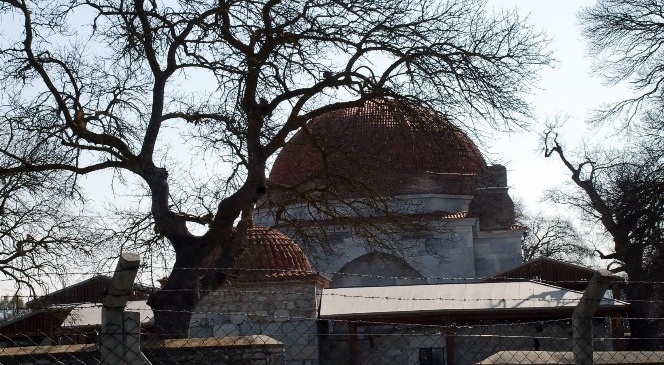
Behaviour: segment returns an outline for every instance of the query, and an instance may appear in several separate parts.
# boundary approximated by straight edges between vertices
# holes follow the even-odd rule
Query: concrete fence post
[[[119,364],[138,365],[151,365],[140,349],[140,314],[136,312],[128,312],[124,310],[131,293],[140,262],[139,256],[132,253],[123,253],[119,259],[111,284],[102,307],[102,328],[100,350],[102,365],[115,365]]]
[[[612,282],[612,275],[608,270],[600,269],[594,275],[588,285],[579,303],[574,310],[572,316],[574,365],[593,365],[593,352],[592,318],[598,307],[606,291]]]

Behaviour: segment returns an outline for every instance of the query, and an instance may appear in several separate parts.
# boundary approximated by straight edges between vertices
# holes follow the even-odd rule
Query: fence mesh
[[[25,311],[0,323],[0,364],[42,365],[61,364],[163,364],[318,365],[336,364],[365,365],[411,364],[415,365],[474,364],[664,364],[664,317],[633,318],[629,316],[630,304],[649,305],[656,314],[664,303],[646,300],[620,301],[610,298],[611,291],[606,293],[607,302],[579,329],[571,316],[581,296],[555,296],[556,289],[568,293],[566,289],[553,287],[549,293],[518,297],[503,296],[498,302],[488,293],[442,297],[415,291],[398,296],[377,296],[362,288],[353,294],[335,289],[326,289],[311,281],[250,284],[227,287],[205,293],[193,310],[184,312],[188,318],[187,334],[164,335],[144,297],[130,299],[123,310],[105,310],[101,303],[51,303]],[[348,314],[333,306],[349,302],[334,302],[335,296],[361,303]],[[372,303],[387,303],[384,313],[372,313]],[[590,348],[582,339],[589,338]],[[463,310],[452,308],[462,304]]]
[[[558,364],[573,363],[573,331],[571,319],[532,321],[474,321],[446,325],[397,323],[343,320],[322,320],[314,318],[262,319],[249,315],[240,320],[238,314],[228,315],[235,318],[231,326],[228,319],[216,320],[220,313],[208,313],[211,331],[199,331],[181,339],[156,339],[153,334],[155,326],[151,320],[140,322],[137,316],[125,318],[123,326],[93,326],[89,328],[70,328],[53,337],[26,334],[20,341],[25,345],[18,347],[8,346],[0,349],[0,364],[165,364],[343,364],[372,365],[401,364]],[[637,351],[624,350],[631,337],[615,337],[612,317],[594,317],[592,323],[594,353],[587,354],[597,363],[625,364],[664,363],[664,351],[641,350]],[[102,339],[104,332],[120,335],[113,340]],[[84,339],[87,343],[72,343]]]

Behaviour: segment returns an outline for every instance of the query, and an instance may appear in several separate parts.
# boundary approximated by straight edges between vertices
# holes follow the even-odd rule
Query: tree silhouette
[[[524,126],[529,107],[522,97],[533,83],[537,69],[550,62],[543,37],[512,13],[491,14],[484,9],[484,1],[375,0],[213,1],[162,2],[138,0],[31,3],[21,0],[1,0],[2,17],[20,26],[21,34],[3,39],[0,51],[2,94],[0,125],[0,176],[38,175],[49,171],[65,180],[65,192],[78,192],[80,176],[106,170],[115,174],[107,189],[136,185],[148,202],[144,215],[134,211],[116,231],[128,237],[151,235],[140,242],[150,245],[166,241],[176,253],[168,283],[150,299],[158,329],[170,336],[186,336],[191,308],[197,303],[199,292],[217,288],[225,278],[223,269],[231,266],[240,246],[255,202],[266,193],[266,171],[271,157],[283,146],[291,134],[319,115],[374,99],[390,100],[401,105],[424,104],[471,127],[483,125],[496,130]],[[221,174],[200,174],[212,160],[227,167]],[[178,161],[184,154],[192,158],[186,162]],[[192,225],[199,225],[199,234],[193,234]]]

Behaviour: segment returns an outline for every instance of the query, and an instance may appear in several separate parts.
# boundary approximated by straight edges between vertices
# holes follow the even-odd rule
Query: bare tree
[[[664,23],[664,12],[660,1],[642,0],[601,0],[580,14],[584,35],[589,42],[591,55],[597,60],[596,66],[610,84],[628,83],[635,93],[633,97],[610,104],[598,113],[596,121],[615,120],[623,135],[621,139],[624,148],[620,150],[605,148],[592,154],[587,153],[576,162],[567,155],[554,130],[545,134],[545,156],[557,155],[572,174],[572,181],[577,188],[558,192],[558,201],[575,206],[589,219],[600,223],[613,240],[613,252],[600,254],[601,258],[612,260],[611,271],[626,273],[628,277],[627,298],[632,301],[630,309],[632,340],[629,345],[633,348],[662,348],[661,341],[654,340],[664,334],[662,321],[657,319],[664,315],[661,293],[661,271],[662,259],[664,190],[662,128],[664,61],[662,27]]]
[[[47,173],[25,173],[13,175],[0,176],[0,272],[5,279],[13,282],[17,290],[26,289],[32,294],[53,284],[52,280],[76,267],[80,269],[82,264],[92,257],[92,248],[98,243],[106,239],[108,235],[91,218],[75,208],[73,203],[62,207],[67,195],[61,188],[62,181]]]
[[[613,239],[613,252],[607,253],[597,251],[602,259],[612,260],[609,268],[613,273],[627,273],[628,281],[625,294],[630,302],[631,349],[661,349],[663,345],[661,339],[664,334],[664,300],[662,286],[664,275],[661,268],[664,263],[664,165],[659,153],[650,156],[642,147],[635,152],[621,151],[619,158],[609,159],[610,163],[603,163],[587,154],[578,164],[568,158],[554,131],[548,131],[545,136],[545,150],[546,158],[556,154],[571,173],[571,178],[578,190],[560,190],[555,196],[557,202],[575,206],[589,219],[600,223]]]
[[[26,312],[25,303],[22,297],[17,294],[12,295],[14,296],[3,296],[0,302],[0,323],[8,321],[16,317],[21,315]]]
[[[523,261],[526,262],[539,257],[547,257],[568,262],[582,265],[587,264],[594,252],[582,235],[570,220],[560,216],[547,216],[541,213],[536,215],[522,217],[521,221],[527,228],[522,239],[522,243]]]
[[[664,57],[664,38],[662,31],[664,24],[664,11],[660,2],[656,0],[599,0],[596,4],[583,10],[580,14],[580,19],[583,29],[583,34],[589,42],[589,52],[596,61],[595,68],[612,85],[627,82],[636,93],[634,97],[614,103],[598,115],[600,120],[613,117],[625,117],[631,122],[644,116],[644,108],[658,115],[663,105]]]
[[[596,61],[596,66],[610,84],[628,83],[636,93],[634,97],[617,102],[601,112],[600,118],[614,117],[618,118],[626,116],[627,126],[632,122],[640,122],[634,128],[627,130],[629,138],[622,138],[632,151],[619,151],[620,155],[628,154],[619,159],[612,155],[599,166],[599,161],[586,158],[586,162],[592,161],[596,168],[622,174],[629,170],[633,173],[639,172],[652,177],[651,172],[658,171],[664,148],[663,144],[664,130],[662,122],[664,102],[663,84],[664,78],[664,33],[664,9],[658,0],[599,0],[596,4],[583,10],[579,16],[583,26],[583,34],[589,42],[589,51]],[[589,165],[585,163],[580,169]]]
[[[24,0],[0,0],[2,16],[20,25],[21,35],[4,39],[0,51],[3,98],[1,130],[13,132],[3,138],[0,153],[10,162],[0,167],[0,176],[57,171],[65,175],[69,190],[79,185],[78,176],[110,170],[122,181],[137,182],[147,200],[153,233],[168,240],[176,257],[167,285],[150,300],[158,327],[169,336],[186,335],[190,313],[197,301],[197,291],[214,289],[224,281],[224,268],[231,267],[255,203],[265,193],[268,162],[292,134],[316,116],[377,98],[404,105],[425,104],[462,122],[472,121],[498,130],[523,126],[529,111],[522,96],[529,89],[538,68],[549,63],[543,36],[535,32],[513,13],[491,14],[484,9],[484,1],[375,0],[291,1],[186,1],[174,2],[94,0],[70,2],[29,3]],[[229,174],[219,177],[187,172],[191,162],[177,159],[188,155],[196,166],[215,160],[228,166]],[[203,228],[202,234],[192,234],[192,224]],[[206,192],[211,181],[216,187]]]

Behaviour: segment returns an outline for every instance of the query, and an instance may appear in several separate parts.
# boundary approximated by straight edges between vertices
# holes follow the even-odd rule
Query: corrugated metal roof
[[[102,324],[101,317],[102,303],[82,303],[72,306],[66,306],[72,308],[70,313],[64,321],[62,327],[96,326]],[[141,324],[153,321],[154,317],[151,307],[150,308],[144,300],[142,301],[128,301],[125,310],[130,311],[139,312]]]
[[[462,312],[508,310],[573,308],[579,303],[582,293],[548,285],[532,282],[504,282],[502,283],[476,283],[396,286],[323,289],[320,311],[320,318],[353,315],[411,314],[433,312]],[[602,300],[601,306],[628,306],[627,302],[607,298]]]

